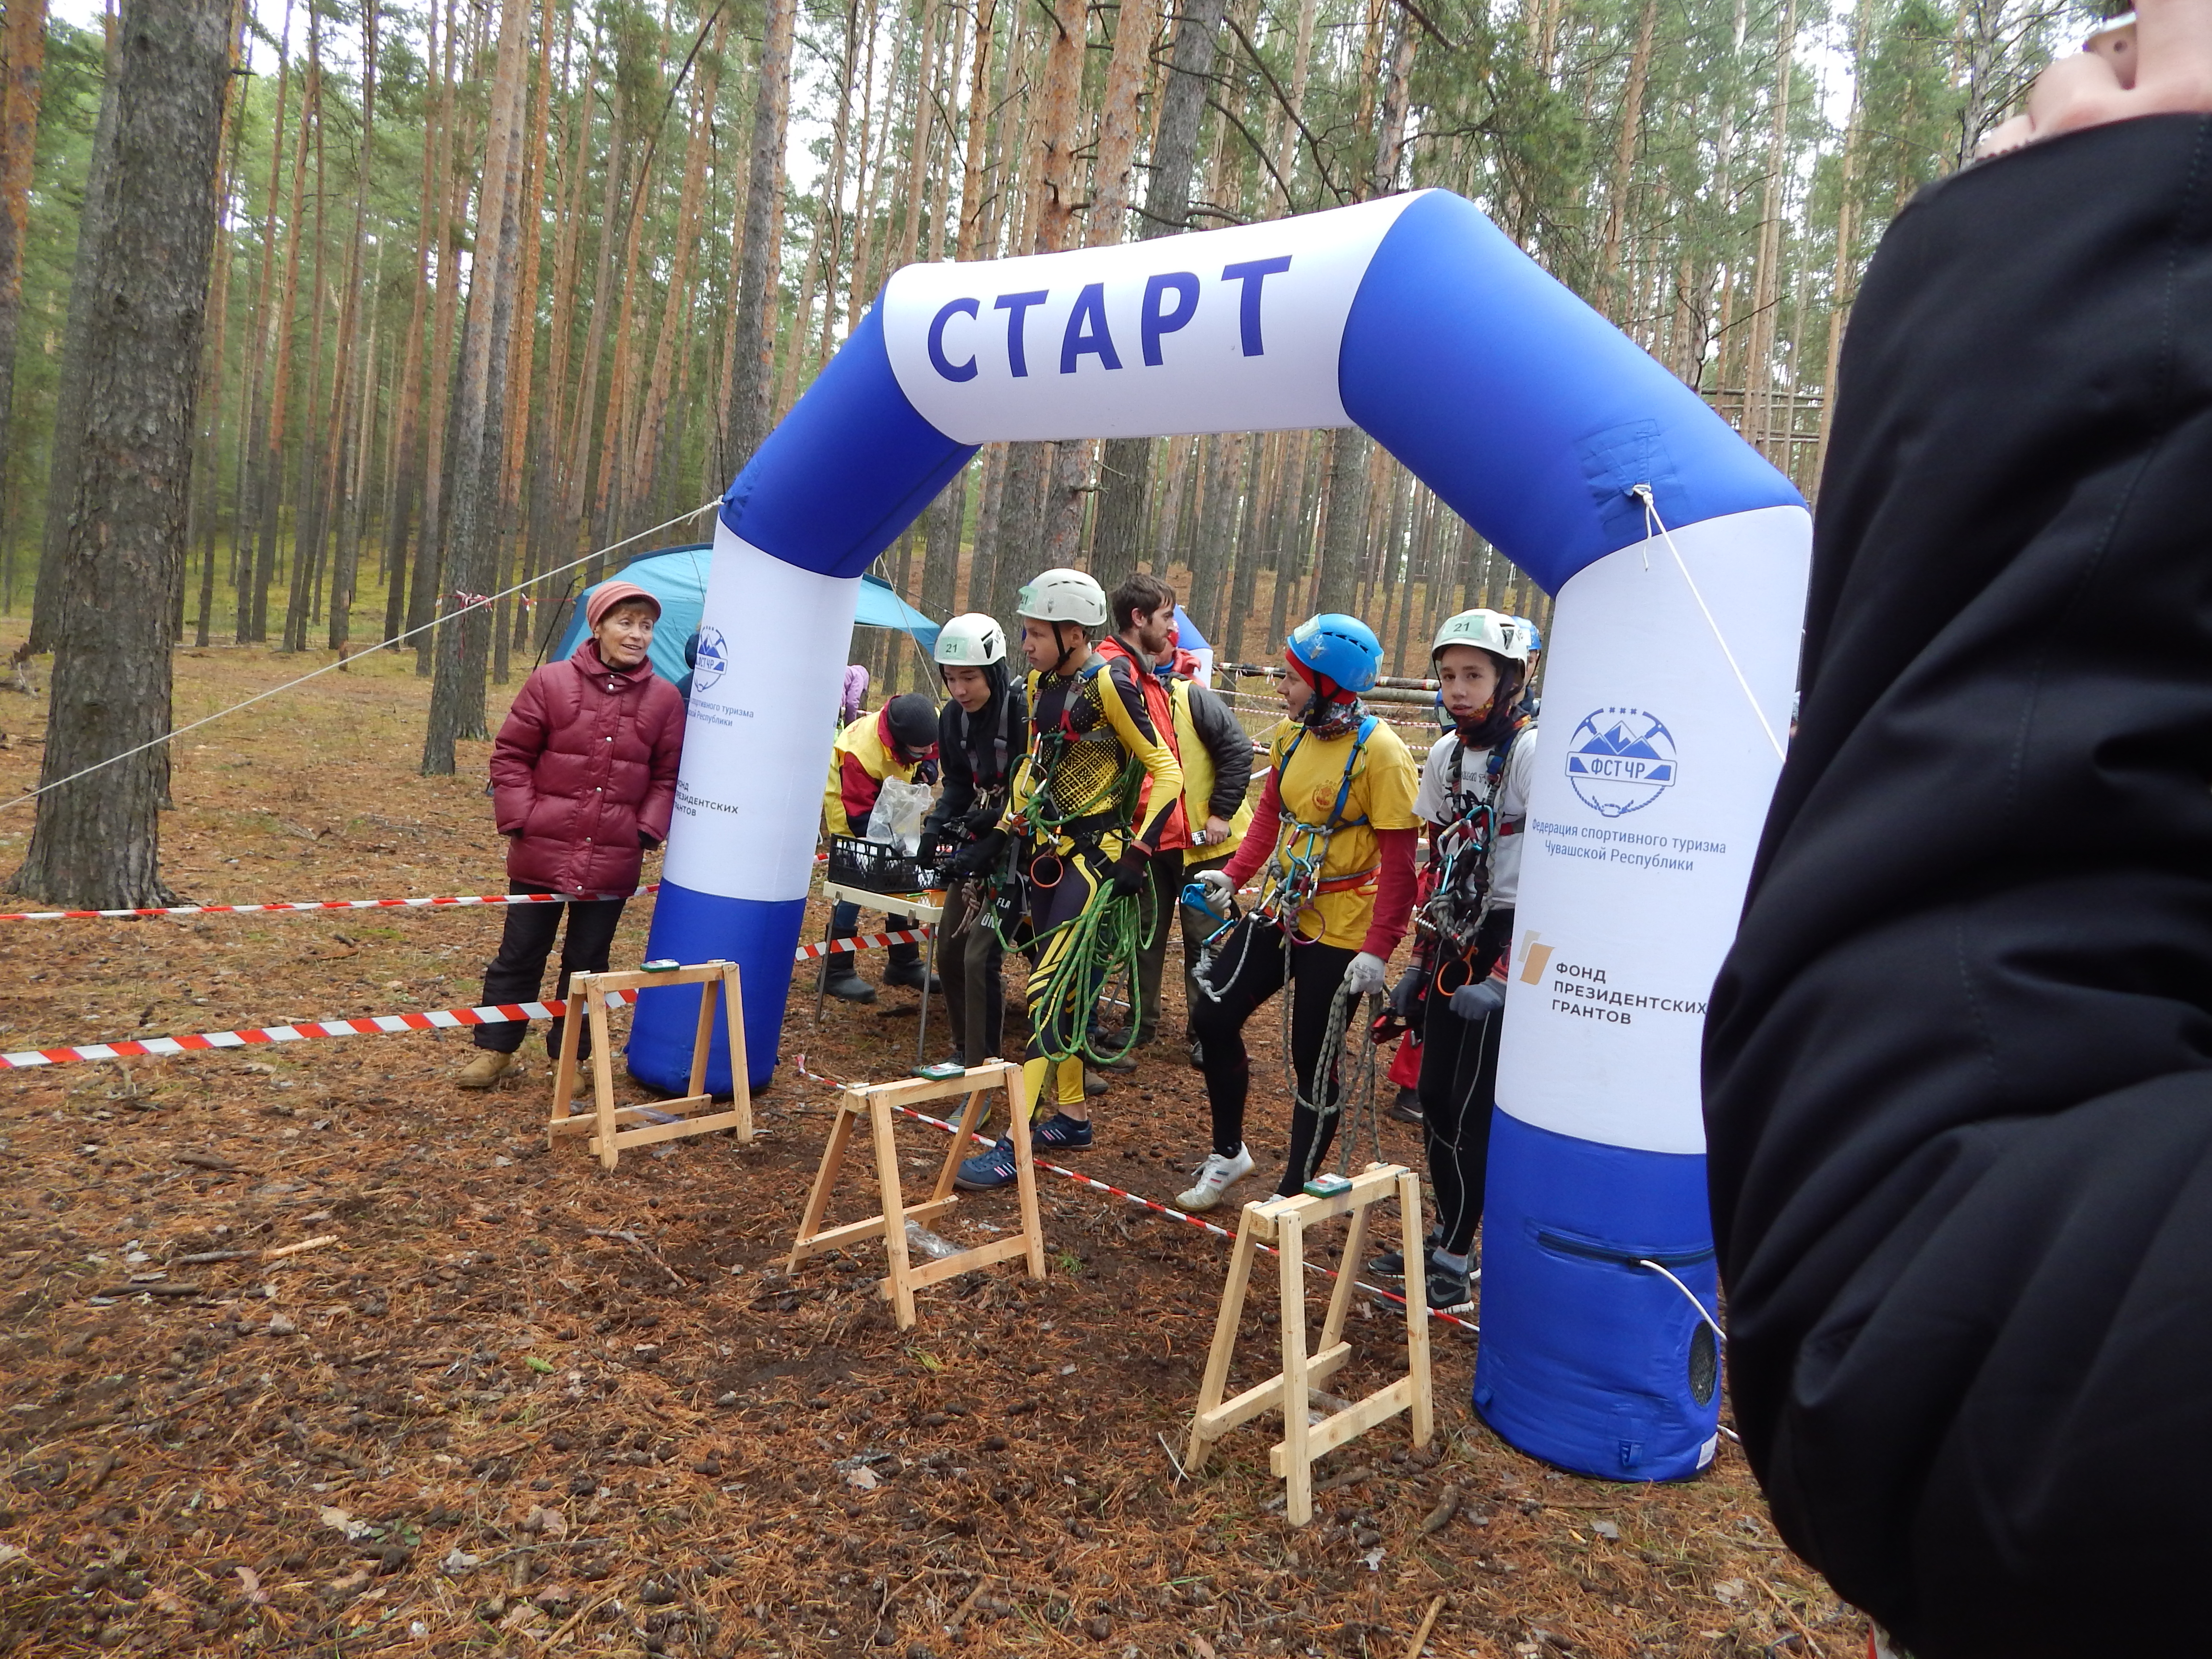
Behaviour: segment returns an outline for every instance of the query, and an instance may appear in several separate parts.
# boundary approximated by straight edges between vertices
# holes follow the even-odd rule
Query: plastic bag
[[[929,787],[894,779],[884,779],[869,819],[866,839],[878,843],[896,843],[902,854],[913,857],[918,851],[923,821],[934,799]]]

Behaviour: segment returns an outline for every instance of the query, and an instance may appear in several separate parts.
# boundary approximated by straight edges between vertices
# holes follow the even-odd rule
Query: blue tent
[[[702,544],[658,550],[639,557],[605,580],[631,582],[657,597],[663,613],[653,635],[649,658],[656,672],[671,682],[684,686],[690,671],[684,659],[686,643],[700,626],[707,576],[711,564],[712,545]],[[939,626],[902,600],[888,581],[871,573],[862,575],[855,625],[904,629],[915,637],[926,654],[933,649]],[[585,637],[585,602],[592,588],[577,598],[574,616],[551,660],[561,660],[573,653]]]

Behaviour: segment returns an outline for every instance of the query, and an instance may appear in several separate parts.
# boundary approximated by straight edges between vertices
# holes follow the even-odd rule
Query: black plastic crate
[[[921,865],[916,858],[903,854],[895,843],[876,842],[860,836],[832,836],[826,878],[833,882],[887,895],[908,895],[942,886],[944,878],[939,867]]]

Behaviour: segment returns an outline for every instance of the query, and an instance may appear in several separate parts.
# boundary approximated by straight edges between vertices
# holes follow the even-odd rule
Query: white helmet
[[[1492,610],[1479,608],[1459,612],[1447,619],[1437,631],[1431,650],[1432,664],[1445,647],[1455,645],[1476,647],[1511,661],[1527,663],[1529,649],[1527,628],[1516,618]]]
[[[980,667],[1005,660],[1006,653],[1005,635],[998,623],[989,616],[980,613],[965,613],[950,619],[939,630],[933,652],[934,662],[942,666]]]
[[[1091,575],[1073,568],[1057,568],[1042,572],[1020,590],[1015,613],[1023,617],[1091,627],[1104,627],[1108,618],[1107,597],[1098,582]]]

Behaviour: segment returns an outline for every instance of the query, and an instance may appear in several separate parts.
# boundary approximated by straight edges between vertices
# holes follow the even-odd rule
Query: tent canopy
[[[713,550],[708,543],[657,550],[641,556],[605,580],[627,581],[647,591],[661,602],[662,617],[654,631],[649,658],[655,672],[681,685],[690,673],[684,657],[686,643],[701,625],[706,583]],[[927,654],[933,647],[939,626],[902,600],[884,579],[870,573],[862,576],[855,620],[856,625],[902,629],[913,635]],[[595,586],[579,596],[571,622],[551,659],[561,660],[573,653],[586,636],[585,605]]]

